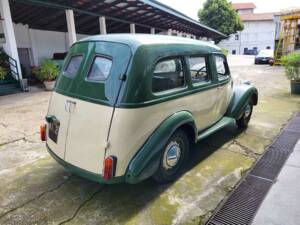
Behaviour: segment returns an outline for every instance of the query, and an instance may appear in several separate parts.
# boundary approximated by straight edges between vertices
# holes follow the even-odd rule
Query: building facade
[[[274,13],[254,13],[255,5],[252,3],[241,3],[237,4],[231,4],[236,10],[239,14],[244,25],[244,30],[231,35],[230,35],[228,39],[225,39],[219,43],[219,46],[223,48],[228,50],[232,54],[257,54],[258,51],[264,49],[274,49],[275,41],[276,23],[274,19]]]

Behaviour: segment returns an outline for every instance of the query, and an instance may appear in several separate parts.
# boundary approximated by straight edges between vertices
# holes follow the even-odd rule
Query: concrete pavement
[[[276,183],[272,187],[262,204],[253,222],[253,225],[299,225],[300,221],[300,139],[295,147],[294,151],[291,154],[282,169],[278,177]]]

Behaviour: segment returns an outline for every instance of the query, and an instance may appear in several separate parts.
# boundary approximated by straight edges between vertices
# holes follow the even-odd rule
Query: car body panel
[[[257,90],[248,86],[236,87],[233,92],[231,76],[228,69],[228,78],[219,82],[214,61],[216,55],[223,55],[218,47],[207,43],[194,40],[156,35],[102,35],[85,39],[74,44],[66,57],[65,64],[59,77],[51,100],[47,117],[50,124],[52,119],[56,119],[61,122],[57,144],[48,138],[47,145],[50,154],[61,164],[71,171],[89,179],[103,183],[111,183],[122,181],[136,183],[151,176],[155,171],[159,163],[161,152],[167,141],[178,127],[185,126],[194,141],[201,139],[221,128],[238,118],[247,100],[257,94]],[[156,62],[171,57],[178,57],[183,61],[184,86],[155,94],[152,90],[152,80]],[[112,66],[111,75],[105,80],[100,82],[88,82],[87,79],[94,57],[100,55],[112,58]],[[192,83],[188,61],[188,57],[199,55],[208,58],[207,71],[211,77],[207,82],[196,84]],[[77,75],[73,78],[64,75],[64,70],[69,59],[76,54],[83,54],[83,60],[80,65]],[[115,175],[111,180],[105,181],[102,177],[103,162],[107,156],[114,156],[117,160]]]

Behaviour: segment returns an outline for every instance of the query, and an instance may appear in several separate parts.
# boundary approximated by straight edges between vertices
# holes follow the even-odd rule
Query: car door
[[[192,112],[195,117],[196,126],[199,131],[207,128],[217,122],[218,118],[216,108],[218,93],[218,83],[216,79],[213,75],[212,67],[211,62],[211,56],[207,55],[196,55],[187,57],[188,65],[190,76],[192,89],[196,92],[191,103],[192,107]]]
[[[74,90],[77,97],[72,99],[71,115],[68,130],[65,158],[66,161],[81,168],[98,174],[102,172],[103,163],[105,156],[105,152],[107,145],[107,141],[110,125],[113,115],[115,102],[116,102],[122,80],[120,79],[121,75],[125,74],[131,55],[131,49],[126,45],[117,43],[103,42],[91,42],[85,47],[92,49],[87,60],[83,70],[78,78],[76,86]]]
[[[227,60],[225,56],[221,54],[216,54],[214,55],[215,73],[218,80],[218,84],[217,103],[216,108],[217,118],[220,119],[223,117],[226,112],[231,98],[232,90],[233,83],[230,75],[230,71],[228,65]]]

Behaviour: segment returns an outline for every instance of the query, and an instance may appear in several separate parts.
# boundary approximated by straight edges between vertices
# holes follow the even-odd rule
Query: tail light
[[[46,124],[44,124],[40,126],[40,137],[42,141],[46,141]]]
[[[117,158],[114,156],[110,156],[106,158],[104,162],[103,174],[103,178],[104,180],[108,180],[115,176],[115,172],[116,168]]]

